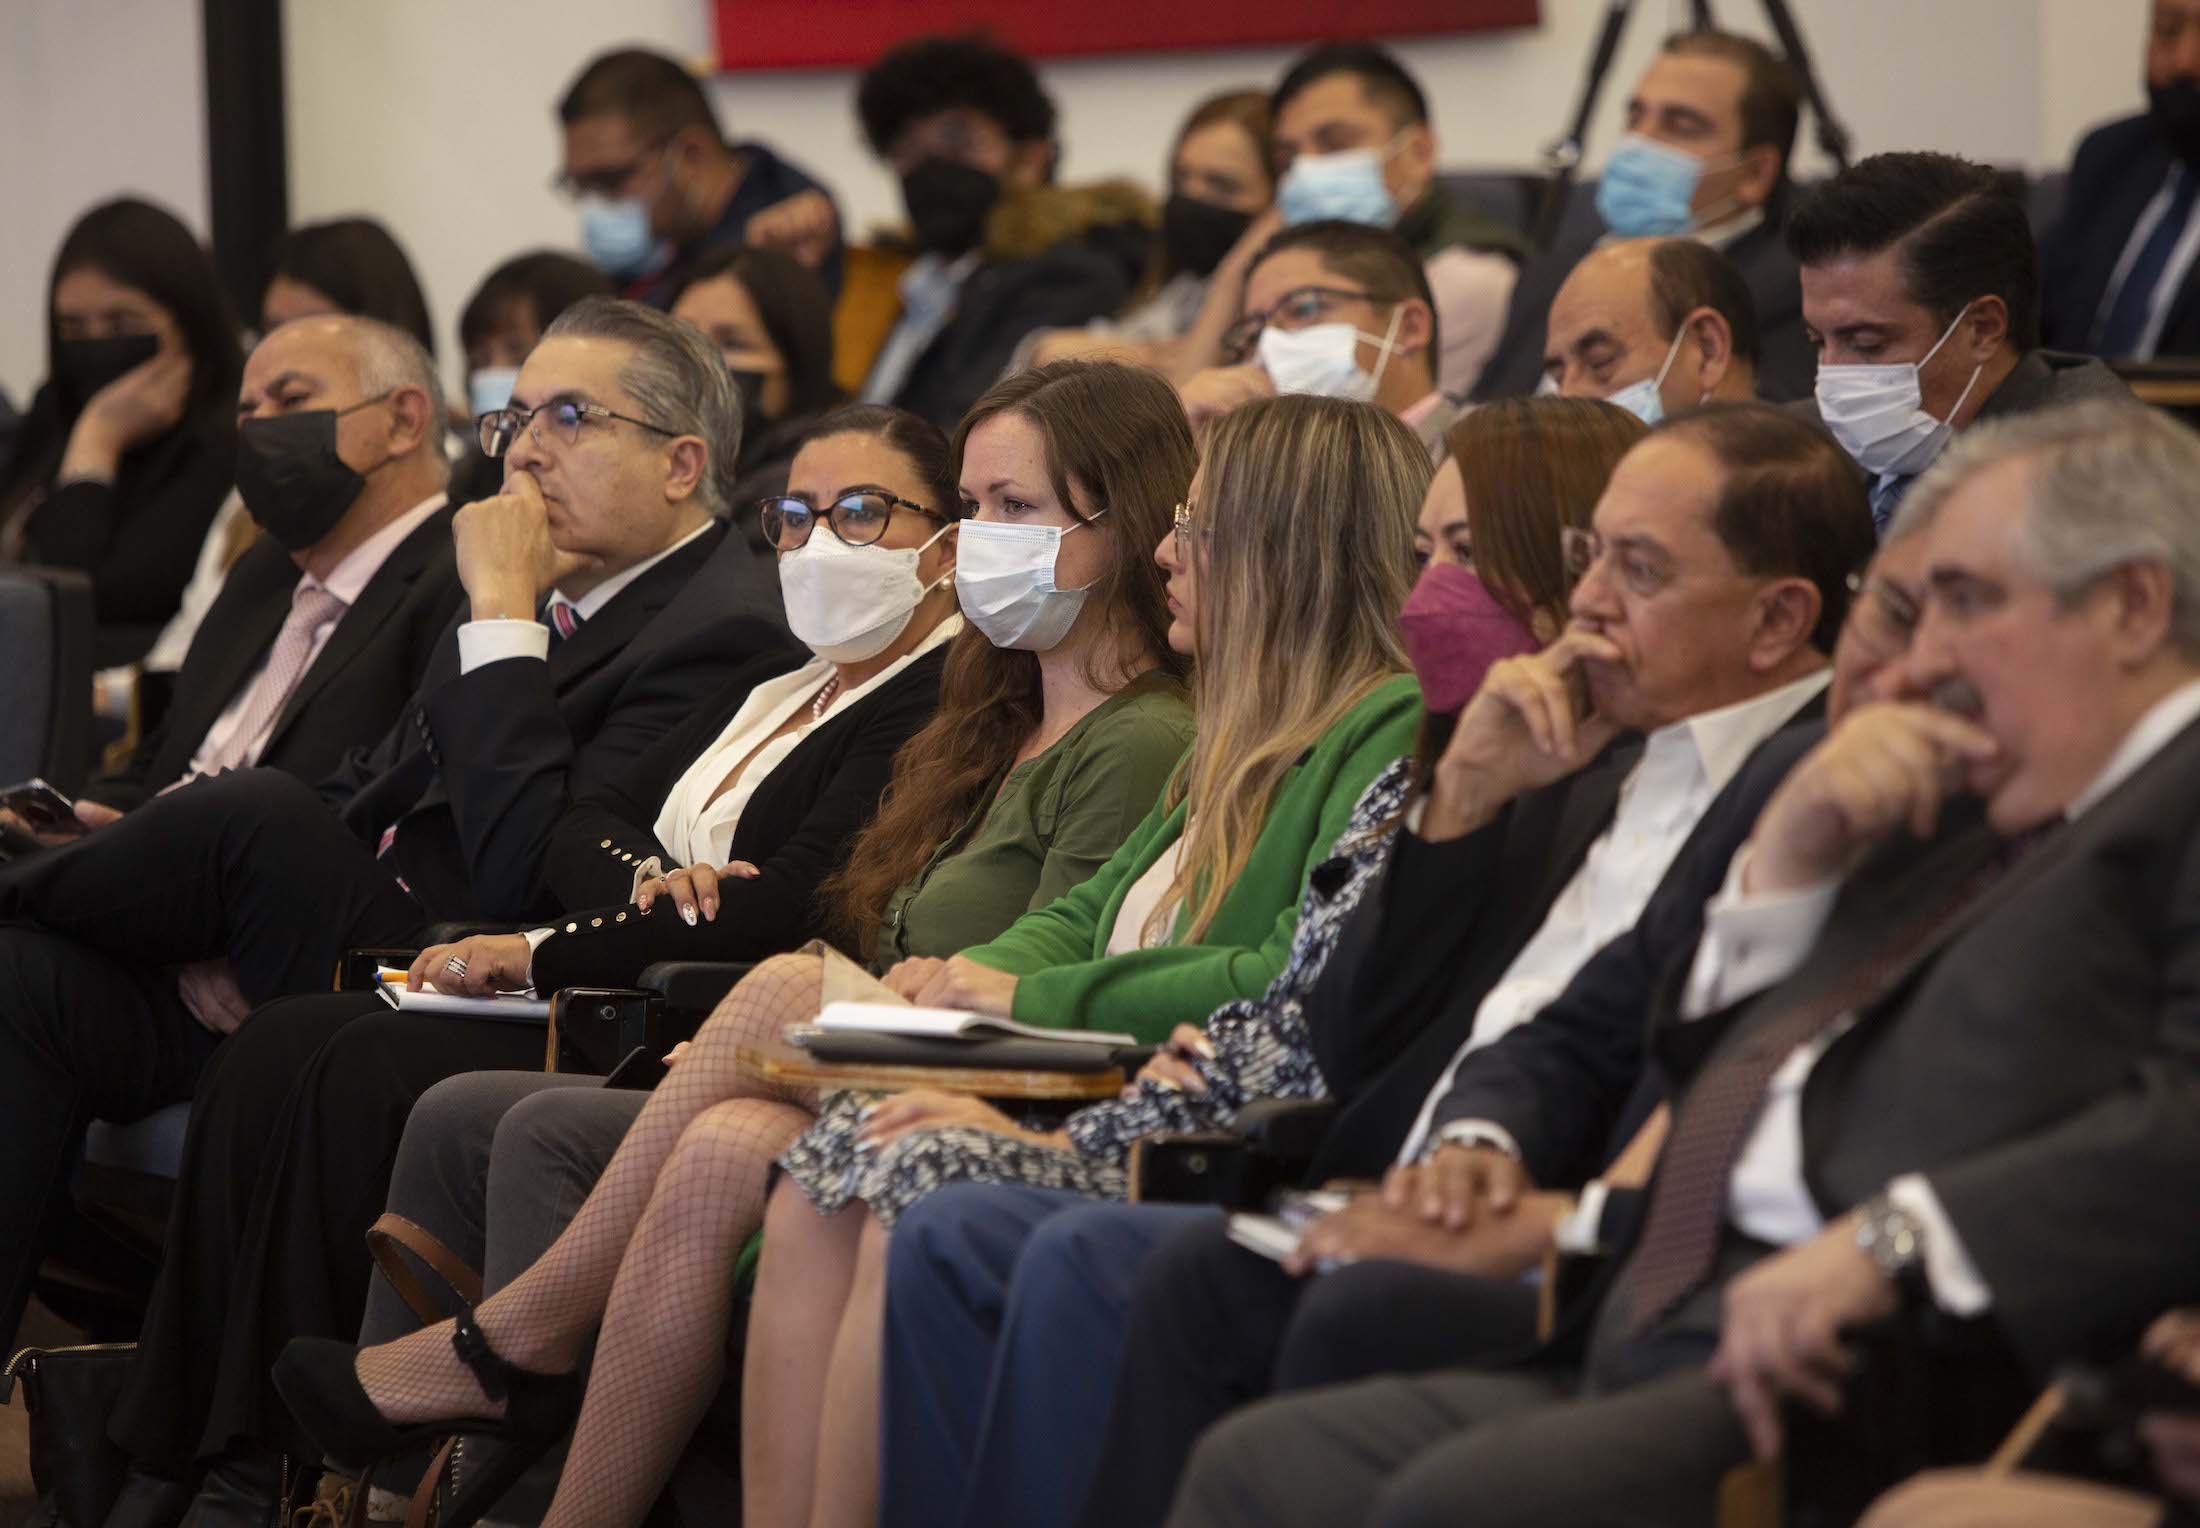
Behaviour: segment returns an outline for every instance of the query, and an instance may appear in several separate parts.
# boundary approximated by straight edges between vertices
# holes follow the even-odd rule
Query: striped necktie
[[[2132,262],[2101,326],[2096,351],[2100,356],[2115,358],[2139,355],[2154,307],[2154,298],[2173,253],[2186,232],[2200,187],[2200,177],[2181,164],[2172,171],[2177,180],[2166,208]]]
[[[548,612],[552,628],[559,641],[570,639],[583,623],[583,618],[572,603],[555,598],[549,605]]]

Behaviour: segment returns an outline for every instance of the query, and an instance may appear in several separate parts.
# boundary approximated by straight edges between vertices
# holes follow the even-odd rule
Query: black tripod
[[[1570,130],[1545,150],[1544,161],[1550,177],[1537,217],[1535,236],[1538,249],[1548,251],[1554,242],[1583,153],[1585,138],[1607,75],[1634,8],[1635,0],[1609,0],[1601,29],[1590,59]],[[1804,40],[1784,0],[1759,0],[1812,115],[1819,147],[1842,169],[1849,164],[1849,133],[1833,114],[1816,77]],[[1711,0],[1689,0],[1693,27],[1703,31],[1715,27]]]

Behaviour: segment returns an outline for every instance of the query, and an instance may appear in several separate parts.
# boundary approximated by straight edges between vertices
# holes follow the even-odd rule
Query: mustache
[[[1960,677],[1951,677],[1941,681],[1933,687],[1929,697],[1930,703],[1936,708],[1974,722],[1982,720],[1984,712],[1984,701],[1978,690],[1967,680]]]

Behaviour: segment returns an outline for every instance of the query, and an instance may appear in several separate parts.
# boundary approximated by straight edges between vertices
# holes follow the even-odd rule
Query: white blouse
[[[946,644],[962,627],[960,615],[949,615],[913,651],[854,689],[836,692],[821,715],[812,717],[808,708],[835,671],[831,662],[817,657],[791,673],[757,685],[714,742],[691,763],[672,788],[654,825],[655,837],[676,856],[676,865],[708,864],[720,868],[729,860],[731,843],[743,809],[758,787],[825,718],[878,689],[922,656]],[[635,867],[635,887],[664,870],[654,858]],[[755,756],[721,795],[711,796],[737,765],[754,751]],[[777,738],[771,735],[793,717],[800,723]]]
[[[1189,826],[1187,820],[1185,833],[1168,847],[1124,895],[1104,953],[1111,956],[1148,947],[1145,928],[1159,910],[1177,875]],[[1172,906],[1160,924],[1164,932],[1150,943],[1157,945],[1172,944],[1181,906]]]

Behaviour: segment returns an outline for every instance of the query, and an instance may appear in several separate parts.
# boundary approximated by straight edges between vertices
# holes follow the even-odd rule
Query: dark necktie
[[[1928,907],[1867,958],[1767,1022],[1716,1058],[1677,1104],[1672,1132],[1665,1144],[1641,1239],[1621,1276],[1617,1293],[1630,1331],[1640,1332],[1668,1314],[1712,1272],[1720,1244],[1733,1169],[1755,1126],[1769,1082],[1797,1050],[1822,1036],[1832,1025],[1880,997],[1905,975],[1936,933],[1995,882],[2044,835],[2044,826],[2012,838],[1945,901]]]
[[[2134,259],[2100,329],[2096,352],[2105,357],[2129,357],[2138,353],[2153,306],[2152,299],[2175,249],[2186,231],[2200,188],[2200,176],[2182,165],[2173,172],[2177,180],[2167,207]]]

